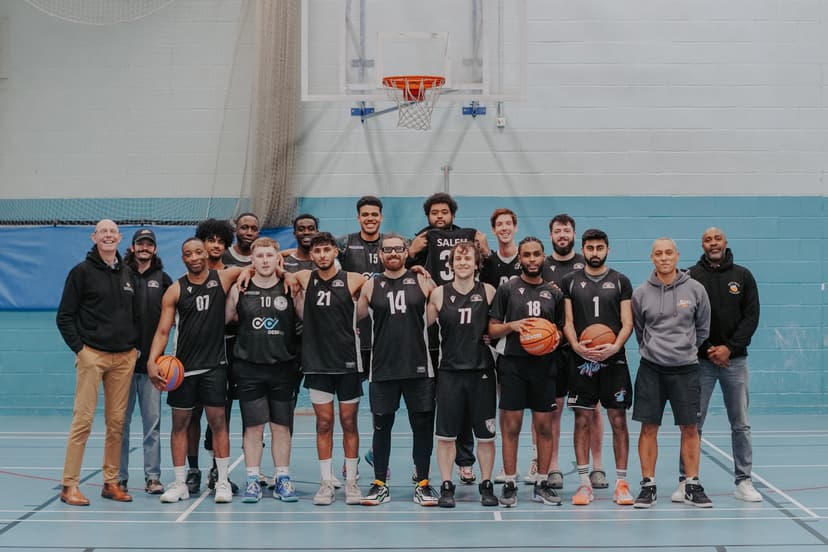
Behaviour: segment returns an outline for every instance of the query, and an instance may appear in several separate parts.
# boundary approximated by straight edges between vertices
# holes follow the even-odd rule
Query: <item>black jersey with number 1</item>
[[[315,269],[310,275],[304,301],[304,321],[302,355],[302,370],[308,374],[337,374],[362,372],[361,357],[359,353],[359,340],[355,331],[356,313],[355,304],[349,288],[347,272],[340,270],[329,280],[323,280]]]
[[[238,332],[234,352],[236,358],[258,364],[274,364],[283,362],[296,358],[295,319],[293,302],[284,290],[284,285],[281,281],[269,288],[261,288],[251,281],[246,291],[240,294],[237,305],[238,321]]]
[[[487,333],[489,304],[484,283],[476,282],[474,287],[465,295],[456,290],[452,283],[444,284],[443,289],[443,300],[438,316],[441,342],[439,370],[457,371],[466,370],[484,370],[494,367],[493,356],[488,346],[483,341],[483,336]]]
[[[563,295],[559,288],[550,283],[545,281],[540,284],[529,284],[521,278],[515,278],[501,285],[497,290],[490,309],[490,317],[501,322],[510,322],[530,318],[544,318],[556,324],[559,330],[562,330],[564,317]],[[504,354],[512,356],[530,356],[520,344],[518,332],[511,332],[506,336]]]
[[[192,284],[185,275],[179,279],[180,292],[177,308],[178,315],[175,354],[183,364],[186,372],[224,367],[227,363],[224,344],[225,325],[224,314],[226,294],[216,270],[209,270],[208,278],[202,284]]]
[[[425,311],[427,299],[420,286],[417,275],[408,270],[400,278],[389,278],[380,274],[375,280],[369,307],[373,324],[373,346],[370,377],[371,381],[382,381],[428,377],[434,377],[434,372],[426,346],[425,330],[426,326]]]
[[[629,279],[624,275],[612,269],[608,269],[604,274],[598,277],[589,276],[583,269],[569,274],[562,280],[562,289],[565,297],[571,300],[573,315],[573,323],[577,336],[589,325],[600,323],[610,327],[617,336],[622,327],[621,316],[621,302],[625,300],[631,300],[633,290]],[[624,353],[623,347],[619,354]]]

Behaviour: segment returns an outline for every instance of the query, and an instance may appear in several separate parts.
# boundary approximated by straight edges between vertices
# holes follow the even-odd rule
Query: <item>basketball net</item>
[[[392,76],[383,78],[383,84],[389,98],[398,105],[398,122],[397,126],[417,130],[430,130],[433,109],[440,96],[445,81],[444,77],[430,76]]]

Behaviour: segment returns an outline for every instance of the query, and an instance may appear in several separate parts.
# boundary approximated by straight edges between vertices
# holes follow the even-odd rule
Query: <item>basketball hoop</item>
[[[389,98],[397,103],[399,115],[398,126],[418,130],[430,130],[433,109],[440,96],[445,81],[444,77],[432,76],[406,75],[384,77],[382,81]]]

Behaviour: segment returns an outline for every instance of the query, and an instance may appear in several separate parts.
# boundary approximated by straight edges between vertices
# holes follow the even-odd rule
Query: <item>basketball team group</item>
[[[714,387],[719,383],[731,429],[736,499],[755,503],[763,499],[751,482],[752,449],[748,410],[748,347],[759,320],[759,292],[751,271],[735,263],[724,232],[715,226],[702,232],[700,259],[687,270],[680,268],[677,244],[667,236],[652,241],[652,273],[637,288],[609,263],[610,237],[598,228],[576,233],[576,221],[562,213],[549,220],[551,252],[533,235],[517,241],[518,215],[500,207],[489,217],[496,247],[478,230],[454,224],[458,204],[449,194],[436,193],[423,204],[427,225],[412,239],[381,231],[383,203],[373,195],[360,198],[355,206],[359,230],[339,238],[320,230],[318,217],[303,213],[292,222],[297,248],[283,251],[274,239],[259,236],[259,219],[248,212],[232,221],[206,219],[180,247],[186,274],[173,281],[164,271],[152,229],[137,230],[123,258],[118,250],[122,236],[115,221],[104,219],[97,223],[87,257],[69,272],[56,318],[60,333],[76,356],[77,380],[60,499],[73,507],[90,505],[80,489],[80,470],[102,383],[106,424],[101,497],[129,503],[129,434],[136,404],[142,421],[144,490],[171,504],[202,492],[201,419],[207,418],[203,445],[214,457],[206,483],[217,503],[259,502],[265,493],[287,503],[300,500],[290,473],[294,412],[300,387],[307,388],[315,417],[320,482],[312,504],[330,506],[341,492],[346,504],[376,506],[390,501],[392,429],[403,399],[411,430],[412,473],[393,477],[410,480],[412,501],[422,506],[455,507],[456,485],[477,485],[481,506],[517,507],[521,484],[528,485],[527,499],[546,505],[563,504],[564,473],[558,461],[563,407],[572,409],[577,480],[567,482],[573,506],[587,507],[601,488],[620,506],[651,509],[658,500],[655,476],[659,432],[667,402],[680,432],[678,483],[670,501],[707,509],[713,505],[699,479],[701,433]],[[239,401],[246,482],[231,483],[229,425],[233,401]],[[641,428],[638,443],[642,482],[635,497],[628,483],[628,409]],[[160,431],[162,390],[172,415],[170,444],[174,478],[162,484]],[[517,468],[519,441],[526,409],[531,413],[532,456],[523,476]],[[373,430],[371,442],[360,444],[358,417],[360,400],[367,386]],[[602,453],[605,413],[611,429],[615,476],[605,470]],[[633,386],[624,345],[634,333],[641,359]],[[339,425],[345,463],[333,466],[334,428]],[[268,425],[274,474],[261,469]],[[360,457],[374,476],[360,488]],[[430,479],[435,442],[439,487]],[[497,441],[502,468],[494,474]]]

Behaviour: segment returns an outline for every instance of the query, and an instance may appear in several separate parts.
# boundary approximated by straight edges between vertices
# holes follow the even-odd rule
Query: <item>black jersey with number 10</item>
[[[246,291],[240,294],[237,305],[238,321],[238,332],[234,352],[236,358],[258,364],[272,364],[284,362],[292,359],[296,356],[295,319],[293,302],[284,290],[284,285],[281,281],[269,288],[261,288],[251,281]]]

